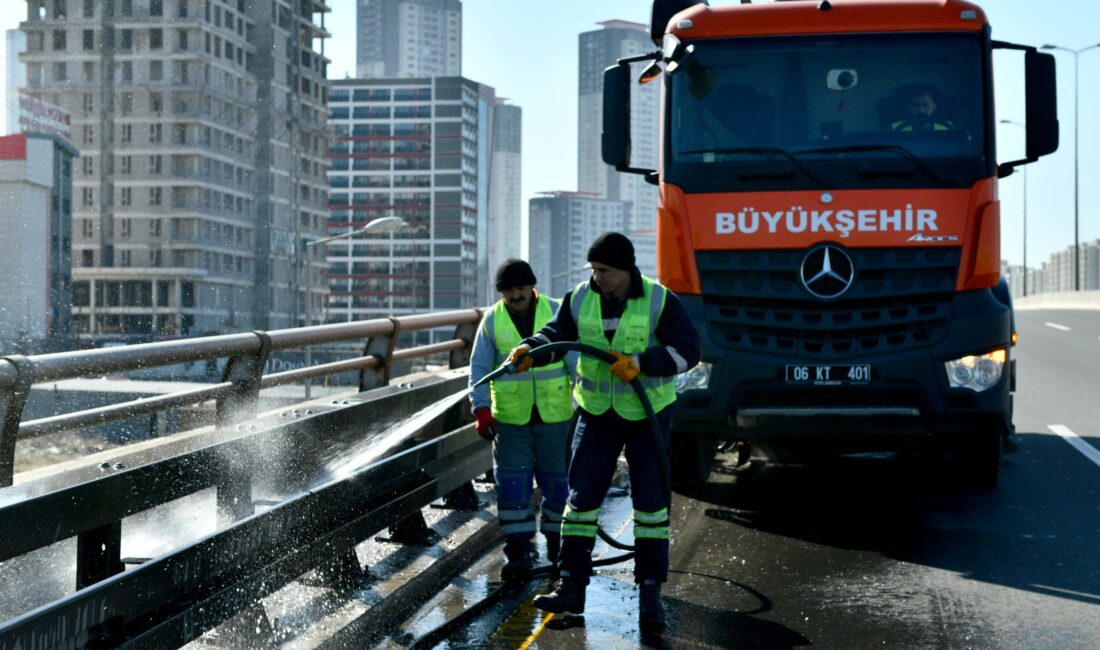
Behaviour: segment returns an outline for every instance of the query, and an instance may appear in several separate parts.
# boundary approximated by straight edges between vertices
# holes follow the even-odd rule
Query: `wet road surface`
[[[720,455],[707,485],[694,495],[677,494],[674,500],[672,574],[664,592],[670,626],[664,635],[644,639],[636,629],[637,596],[629,562],[604,569],[592,580],[584,622],[555,620],[530,606],[533,595],[551,588],[542,580],[442,647],[541,648],[891,648],[1098,648],[1100,639],[1100,465],[1050,426],[1063,425],[1084,445],[1100,453],[1100,312],[1019,312],[1021,342],[1014,352],[1020,366],[1015,418],[1019,451],[1005,458],[999,487],[990,493],[972,493],[961,486],[941,458],[854,458],[818,467],[733,469],[731,456]],[[600,522],[623,541],[630,541],[629,500],[619,499],[607,502]],[[499,573],[499,552],[474,569],[487,581]],[[1068,331],[1044,324],[1062,320]],[[432,627],[420,617],[420,631]]]

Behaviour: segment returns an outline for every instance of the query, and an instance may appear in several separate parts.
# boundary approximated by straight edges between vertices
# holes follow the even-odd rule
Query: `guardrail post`
[[[221,381],[233,383],[234,389],[230,395],[217,401],[216,412],[216,423],[218,427],[224,427],[241,421],[255,415],[257,407],[263,372],[270,350],[270,337],[266,332],[254,331],[260,342],[260,347],[254,355],[232,357],[228,359]],[[231,523],[254,514],[255,508],[252,499],[252,459],[235,456],[220,458],[218,470],[216,501],[219,525]]]
[[[234,389],[230,395],[217,401],[216,410],[216,423],[219,427],[233,424],[254,415],[257,407],[263,372],[271,347],[270,336],[261,330],[253,332],[260,340],[260,347],[255,355],[229,357],[221,381],[232,383]]]
[[[6,362],[15,367],[16,379],[13,385],[5,390],[0,389],[0,438],[0,487],[12,486],[15,464],[15,450],[19,427],[21,423],[24,409],[30,389],[34,382],[34,368],[30,360],[20,354],[1,358],[0,363]]]
[[[124,565],[121,560],[121,521],[117,521],[105,526],[79,534],[77,538],[77,564],[76,589],[79,590],[124,571]]]
[[[389,384],[390,379],[392,355],[400,332],[400,320],[390,317],[393,329],[389,335],[376,336],[368,338],[362,357],[373,356],[379,361],[379,365],[374,368],[361,368],[359,372],[359,391],[361,392]]]
[[[451,350],[449,358],[449,367],[453,369],[468,366],[469,364],[472,351],[473,342],[481,322],[482,309],[477,309],[479,316],[477,322],[461,324],[457,326],[453,338],[462,340],[466,342],[466,346],[458,350]]]

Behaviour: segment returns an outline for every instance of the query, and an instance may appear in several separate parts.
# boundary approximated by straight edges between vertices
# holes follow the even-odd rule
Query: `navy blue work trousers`
[[[623,419],[612,410],[598,416],[579,410],[572,445],[572,457],[568,474],[569,492],[567,504],[574,511],[586,512],[599,509],[609,489],[620,455],[624,450],[629,469],[631,498],[635,512],[655,512],[669,507],[662,479],[658,454],[648,420],[633,421]],[[644,580],[666,581],[669,562],[669,539],[640,539],[635,537],[635,579],[639,584]],[[561,574],[587,584],[590,578],[595,537],[563,535],[560,559]],[[668,453],[672,408],[666,408],[657,414],[664,450]]]

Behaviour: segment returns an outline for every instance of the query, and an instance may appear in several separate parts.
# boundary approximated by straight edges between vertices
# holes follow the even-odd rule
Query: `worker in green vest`
[[[503,376],[473,390],[470,397],[479,435],[493,442],[494,474],[497,490],[498,517],[505,540],[504,550],[507,560],[501,576],[505,581],[532,568],[532,541],[536,528],[536,511],[531,507],[534,480],[541,490],[541,529],[546,541],[547,559],[552,565],[557,563],[560,544],[560,531],[567,490],[568,435],[573,413],[567,362],[559,360],[540,368]],[[475,337],[471,361],[470,381],[472,385],[504,363],[510,351],[553,317],[560,303],[536,292],[536,276],[527,261],[508,259],[497,268],[495,286],[502,297],[485,315]]]
[[[629,467],[634,526],[635,563],[634,578],[639,587],[639,623],[644,632],[659,632],[666,626],[660,588],[667,579],[669,560],[669,502],[661,476],[660,454],[667,453],[675,394],[674,377],[700,363],[700,338],[686,310],[675,294],[637,270],[632,241],[613,231],[597,238],[587,253],[593,276],[566,295],[554,319],[512,351],[508,358],[521,369],[558,361],[556,355],[534,360],[527,353],[538,346],[558,341],[576,341],[610,351],[618,360],[610,365],[584,354],[578,360],[574,392],[578,410],[569,469],[569,491],[562,528],[561,583],[556,593],[537,597],[533,603],[543,610],[559,614],[584,612],[586,587],[590,578],[599,512],[618,464],[618,458],[624,451]],[[638,377],[658,419],[663,450],[657,448],[642,404],[629,382]]]

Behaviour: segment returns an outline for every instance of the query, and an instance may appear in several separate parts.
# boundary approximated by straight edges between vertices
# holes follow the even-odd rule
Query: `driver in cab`
[[[898,132],[939,131],[952,131],[956,129],[950,120],[938,114],[941,95],[935,87],[929,84],[908,87],[898,94],[905,112],[905,117],[891,123],[891,131]]]

